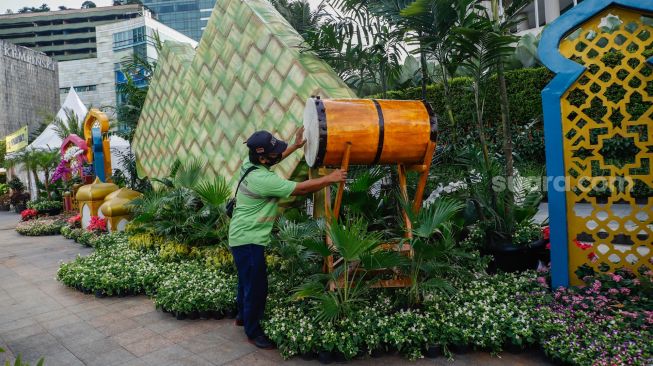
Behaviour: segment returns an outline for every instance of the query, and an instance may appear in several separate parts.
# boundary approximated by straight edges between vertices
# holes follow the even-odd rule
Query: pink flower
[[[541,285],[545,287],[548,287],[547,281],[545,277],[537,277],[537,282]]]
[[[640,285],[641,283],[639,279],[635,278],[634,280],[633,278],[633,284],[636,286]]]
[[[619,282],[623,279],[623,277],[619,275],[613,274],[612,277],[613,280],[618,283]]]
[[[87,226],[87,230],[89,231],[93,231],[104,232],[107,230],[106,227],[106,220],[97,216],[92,216],[89,225]]]
[[[618,291],[616,288],[612,288],[608,290],[608,293],[612,295],[615,295],[619,293],[619,289]]]
[[[595,280],[592,285],[592,289],[595,291],[596,291],[600,290],[601,286],[601,282],[599,280]]]
[[[620,290],[621,294],[625,295],[629,295],[630,293],[630,289],[626,288],[621,288]]]
[[[542,235],[543,239],[548,240],[550,239],[550,227],[548,226],[546,226],[542,228]]]

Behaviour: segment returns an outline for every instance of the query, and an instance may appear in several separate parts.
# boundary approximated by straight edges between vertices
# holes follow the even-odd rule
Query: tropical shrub
[[[191,246],[215,245],[226,241],[228,230],[228,219],[224,212],[224,204],[230,196],[229,188],[223,178],[217,176],[212,180],[203,179],[201,174],[204,163],[197,160],[191,160],[184,164],[177,162],[174,166],[169,178],[158,181],[162,187],[144,193],[142,197],[132,201],[132,209],[135,216],[130,226],[130,233],[148,233],[165,238],[170,241]]]
[[[62,210],[63,206],[62,202],[58,201],[50,200],[39,200],[35,201],[31,201],[27,203],[27,207],[35,210],[40,213],[44,213],[52,211],[60,212]]]
[[[27,236],[37,236],[54,235],[59,234],[62,228],[65,224],[64,220],[60,218],[54,218],[45,217],[41,218],[38,218],[27,221],[21,222],[16,226],[16,230],[19,234]]]

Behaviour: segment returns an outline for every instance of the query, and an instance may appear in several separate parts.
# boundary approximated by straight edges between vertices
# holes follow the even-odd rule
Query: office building
[[[197,41],[201,38],[202,33],[206,25],[213,8],[217,0],[143,0],[143,4],[145,5],[155,13],[158,21]]]
[[[0,38],[21,46],[27,47],[44,53],[57,61],[66,61],[97,57],[97,44],[96,27],[142,16],[148,11],[141,5],[125,5],[121,6],[100,7],[85,9],[73,9],[58,11],[0,15]]]
[[[123,5],[117,6],[23,14],[16,14],[0,16],[0,38],[5,37],[19,41],[23,45],[42,51],[58,61],[60,99],[65,99],[70,87],[74,87],[82,101],[89,107],[114,107],[121,103],[121,97],[117,87],[126,80],[121,67],[128,57],[136,54],[143,58],[154,60],[158,57],[154,44],[155,34],[163,41],[172,40],[197,45],[194,40],[155,20],[151,12],[141,5]],[[112,113],[115,109],[108,108],[107,112]]]
[[[60,102],[59,95],[58,72],[57,62],[42,53],[4,41],[0,40],[0,87],[0,128],[0,139],[26,125],[29,126],[30,131],[34,131],[41,123],[45,114],[53,114],[57,112]]]

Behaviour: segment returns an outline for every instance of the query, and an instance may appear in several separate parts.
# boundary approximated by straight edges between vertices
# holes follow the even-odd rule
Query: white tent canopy
[[[45,128],[45,129],[34,141],[24,149],[34,151],[57,151],[61,148],[62,140],[56,133],[53,122]],[[70,122],[66,114],[66,110],[72,110],[77,117],[77,120],[82,124],[89,110],[83,103],[75,91],[73,87],[71,87],[67,96],[56,116],[67,124]],[[112,169],[120,169],[126,172],[122,164],[122,160],[118,154],[120,153],[125,154],[130,151],[130,145],[128,141],[118,136],[113,135],[109,137],[112,163]],[[26,175],[30,182],[32,197],[36,199],[36,186],[31,173],[23,172],[15,172],[20,176]]]
[[[81,123],[83,122],[88,112],[88,110],[75,91],[72,86],[56,117],[67,123],[69,122],[66,115],[66,110],[72,110],[77,117],[77,120]],[[62,139],[56,134],[54,126],[51,122],[46,128],[33,142],[26,147],[27,150],[60,150]]]

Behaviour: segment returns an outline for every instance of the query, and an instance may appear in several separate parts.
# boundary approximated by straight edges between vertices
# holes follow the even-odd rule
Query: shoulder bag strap
[[[258,168],[255,165],[249,168],[248,168],[240,179],[238,183],[237,187],[235,191],[234,198],[237,196],[239,189],[240,186],[242,182],[249,173]]]

